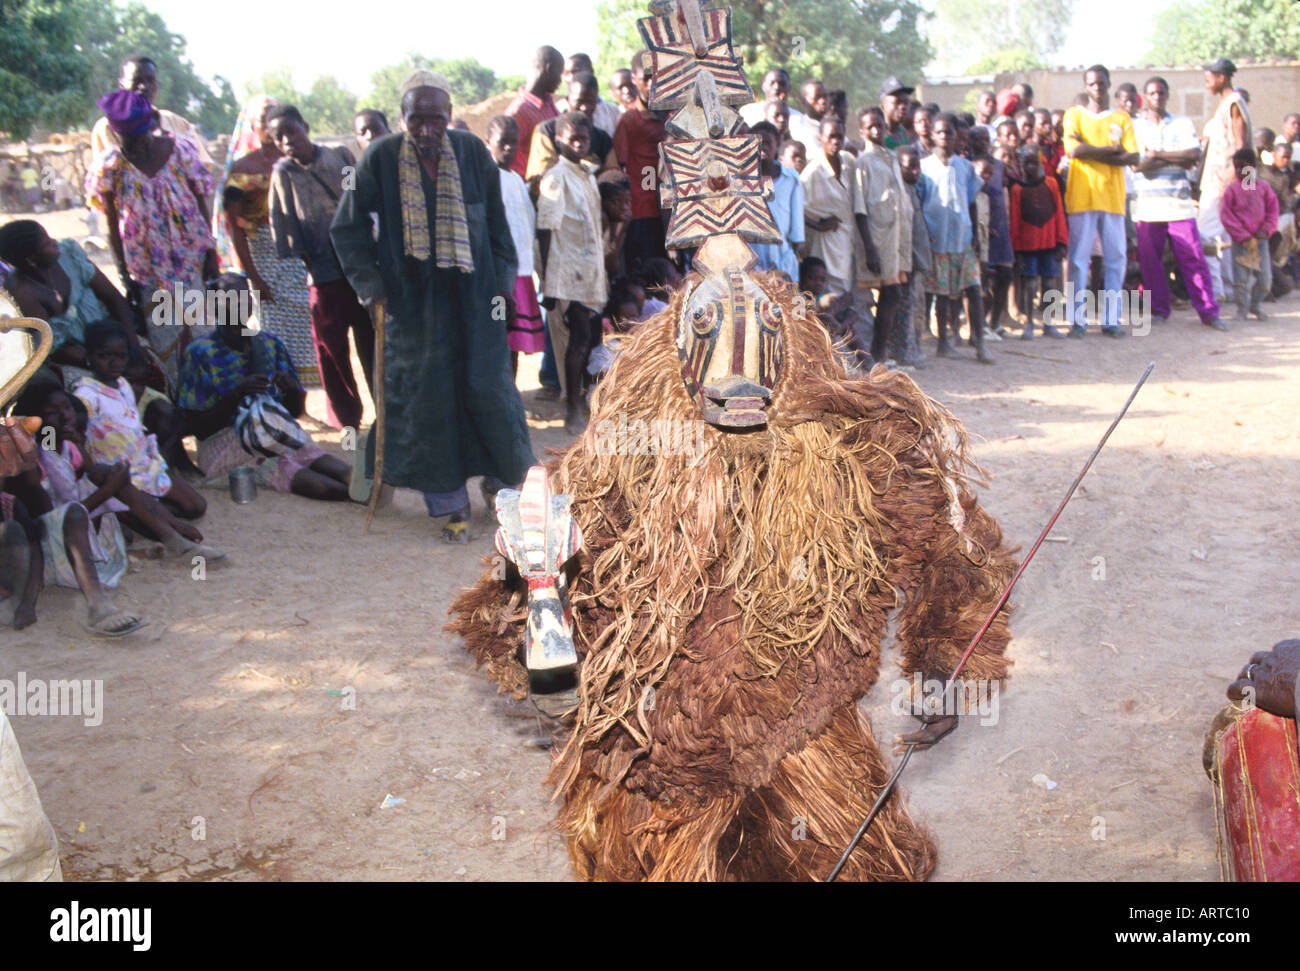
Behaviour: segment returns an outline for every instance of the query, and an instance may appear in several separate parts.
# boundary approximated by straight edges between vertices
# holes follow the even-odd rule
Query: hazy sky
[[[344,5],[268,2],[264,0],[227,0],[217,9],[188,0],[142,0],[164,17],[170,29],[187,38],[189,56],[201,75],[226,75],[239,92],[247,81],[280,64],[293,64],[295,84],[304,89],[321,74],[334,74],[359,95],[368,91],[370,73],[413,50],[430,57],[472,56],[502,74],[525,74],[532,50],[546,42],[566,53],[584,49],[594,54],[597,35],[593,0],[529,0],[484,0],[414,4],[407,0],[372,0]],[[1078,0],[1072,29],[1056,60],[1069,65],[1104,62],[1115,66],[1136,63],[1149,47],[1148,31],[1154,13],[1174,0]],[[553,18],[550,27],[538,25],[539,9]]]

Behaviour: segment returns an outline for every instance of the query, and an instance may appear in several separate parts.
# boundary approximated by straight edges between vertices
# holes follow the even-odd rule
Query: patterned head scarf
[[[266,110],[277,104],[276,100],[267,94],[258,94],[247,101],[240,112],[228,146],[222,176],[215,195],[212,228],[221,269],[240,270],[234,253],[227,226],[224,198],[224,190],[234,164],[241,158],[261,149],[262,141],[257,131],[257,125]]]
[[[133,91],[123,90],[116,90],[102,97],[96,104],[102,110],[112,130],[125,137],[132,137],[146,134],[153,126],[153,108],[147,99]]]

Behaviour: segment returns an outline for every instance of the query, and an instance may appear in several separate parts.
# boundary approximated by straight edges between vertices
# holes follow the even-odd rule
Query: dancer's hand
[[[923,727],[917,731],[896,736],[894,754],[902,754],[908,745],[915,743],[919,749],[929,748],[956,728],[958,723],[958,715],[939,715],[935,716],[922,716]]]
[[[1227,694],[1230,699],[1237,700],[1252,696],[1256,706],[1275,715],[1291,718],[1296,718],[1296,684],[1300,671],[1300,640],[1287,640],[1277,643],[1270,652],[1257,652],[1243,669],[1238,679],[1229,686]]]

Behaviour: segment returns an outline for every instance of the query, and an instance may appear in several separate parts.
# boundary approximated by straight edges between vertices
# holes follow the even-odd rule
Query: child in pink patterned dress
[[[158,498],[175,514],[185,519],[196,519],[206,512],[206,500],[183,480],[171,476],[153,435],[145,432],[131,386],[122,375],[127,365],[127,342],[119,326],[112,321],[101,321],[86,327],[85,347],[92,376],[78,381],[73,391],[86,407],[89,416],[87,442],[92,458],[97,462],[112,464],[125,461],[129,466],[131,483],[142,492]]]

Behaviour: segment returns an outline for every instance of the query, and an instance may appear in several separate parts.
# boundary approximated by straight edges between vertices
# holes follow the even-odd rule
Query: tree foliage
[[[299,89],[294,82],[292,67],[281,65],[270,70],[244,85],[245,102],[256,95],[265,94],[284,104],[292,104],[301,112],[314,134],[325,135],[349,134],[353,131],[352,123],[357,104],[357,96],[333,75],[322,75],[306,90]]]
[[[1073,13],[1074,0],[934,0],[935,17],[931,26],[931,36],[945,71],[979,73],[974,66],[992,58],[1020,52],[1040,64],[1061,47],[1069,30]]]
[[[186,56],[184,38],[168,30],[162,18],[137,1],[118,6],[90,0],[0,0],[0,129],[17,138],[26,138],[37,125],[50,129],[89,125],[99,114],[94,102],[116,87],[122,59],[135,54],[147,55],[157,63],[159,72],[158,105],[187,116],[210,134],[231,128],[237,107],[229,82],[218,76],[211,85],[198,75]]]
[[[1300,8],[1294,0],[1195,0],[1190,3],[1176,2],[1156,15],[1152,34],[1158,41],[1147,54],[1148,62],[1156,64],[1201,64],[1220,57],[1228,57],[1236,62],[1277,58],[1292,59],[1300,52]]]
[[[26,138],[38,120],[61,126],[79,119],[84,112],[84,97],[91,71],[89,60],[76,47],[79,35],[77,19],[69,4],[22,0],[0,0],[0,115],[0,130],[16,138]]]
[[[757,96],[763,74],[774,66],[787,68],[795,85],[812,78],[822,79],[829,89],[844,88],[853,107],[877,101],[879,84],[890,74],[913,84],[921,80],[923,69],[934,53],[921,27],[930,14],[912,0],[731,0],[733,42]],[[644,47],[635,22],[648,14],[643,0],[604,0],[596,7],[600,39],[595,57],[603,84],[614,69],[630,66],[631,55]]]
[[[408,74],[417,68],[431,70],[445,75],[450,83],[453,108],[473,105],[502,92],[515,90],[524,80],[514,76],[497,76],[493,70],[483,65],[474,58],[436,59],[410,52],[404,59],[380,69],[371,75],[371,89],[362,107],[377,108],[394,120],[400,112],[400,86]]]
[[[470,106],[504,90],[513,90],[519,83],[517,78],[502,78],[473,58],[433,59],[412,52],[401,60],[380,69],[372,74],[370,92],[364,97],[359,97],[335,77],[326,75],[319,78],[305,91],[296,86],[291,67],[280,65],[245,85],[246,98],[262,92],[299,108],[315,134],[346,134],[351,132],[354,113],[363,108],[374,108],[383,112],[394,123],[400,110],[400,85],[414,69],[425,69],[443,74],[449,81],[454,106]]]

